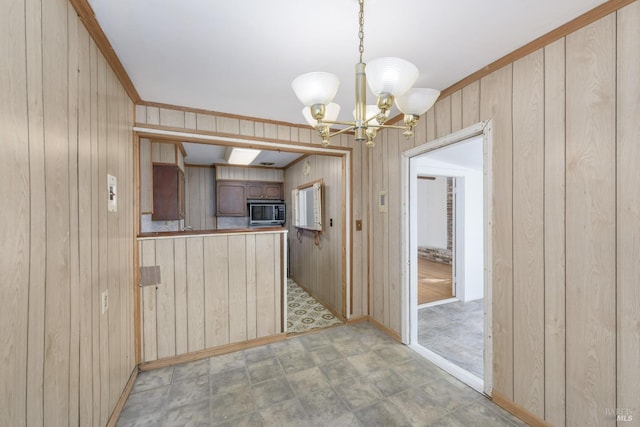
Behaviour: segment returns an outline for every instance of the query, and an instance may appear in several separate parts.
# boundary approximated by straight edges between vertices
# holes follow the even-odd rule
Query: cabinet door
[[[161,165],[155,164],[153,167],[153,207],[152,220],[176,220],[181,218],[180,215],[179,196],[182,196],[183,188],[180,191],[180,184],[184,185],[184,181],[180,182],[179,177],[179,169],[174,165]]]
[[[250,199],[257,199],[264,198],[264,192],[263,183],[259,182],[247,182],[246,189],[247,187],[247,198]]]
[[[178,209],[178,215],[179,219],[185,219],[185,204],[184,173],[181,169],[177,169],[178,179],[177,195]]]
[[[245,185],[241,182],[222,182],[218,181],[217,184],[216,200],[217,200],[216,208],[218,216],[247,216],[246,211],[246,204]]]
[[[283,199],[282,194],[282,184],[278,183],[265,183],[263,188],[263,192],[264,198],[278,200]]]

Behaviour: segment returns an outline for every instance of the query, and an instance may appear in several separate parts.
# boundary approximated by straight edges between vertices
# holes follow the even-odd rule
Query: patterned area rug
[[[294,333],[305,332],[312,329],[330,326],[343,323],[291,279],[288,279],[287,298],[288,302],[287,325],[287,333]]]

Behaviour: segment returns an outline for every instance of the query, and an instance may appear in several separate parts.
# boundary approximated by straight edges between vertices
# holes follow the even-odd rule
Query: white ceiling
[[[302,107],[291,89],[290,82],[297,76],[308,71],[330,71],[340,76],[341,84],[336,101],[343,107],[339,120],[350,120],[353,108],[354,88],[354,65],[358,60],[357,16],[358,4],[357,0],[276,0],[271,2],[242,0],[89,0],[99,22],[143,100],[171,104],[294,123],[305,123],[300,111]],[[398,56],[415,63],[421,72],[417,85],[443,89],[510,52],[604,2],[600,0],[394,0],[367,0],[365,7],[364,61],[381,56]],[[375,102],[369,93],[369,103]]]

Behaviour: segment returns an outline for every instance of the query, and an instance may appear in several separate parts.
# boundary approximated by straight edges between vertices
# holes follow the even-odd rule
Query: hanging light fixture
[[[338,90],[339,80],[335,74],[324,72],[313,72],[304,74],[293,80],[292,87],[299,100],[304,104],[303,115],[309,124],[317,130],[322,139],[322,145],[327,147],[331,137],[349,131],[353,131],[357,142],[366,142],[367,147],[373,147],[377,130],[383,128],[403,129],[405,138],[413,137],[413,130],[420,116],[426,112],[435,102],[440,94],[439,90],[424,88],[412,88],[419,75],[418,67],[403,59],[392,57],[384,57],[371,60],[368,65],[363,63],[364,43],[364,0],[359,0],[359,61],[355,67],[355,106],[353,122],[336,121],[340,110],[340,106],[332,102]],[[394,101],[399,110],[404,114],[404,126],[385,124]],[[370,106],[366,105],[366,91],[367,81],[370,89],[377,96],[377,105]],[[331,125],[343,125],[347,127],[331,133]]]

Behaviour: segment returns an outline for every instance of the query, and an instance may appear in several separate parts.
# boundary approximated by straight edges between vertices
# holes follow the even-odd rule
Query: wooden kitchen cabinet
[[[216,186],[216,212],[218,216],[247,216],[247,207],[246,186],[244,181],[217,181]]]
[[[184,219],[185,204],[184,191],[184,173],[177,165],[161,164],[153,164],[153,207],[152,220],[175,220]]]
[[[279,200],[283,199],[282,194],[282,184],[277,182],[253,182],[249,181],[246,183],[247,187],[247,199],[262,199]]]

